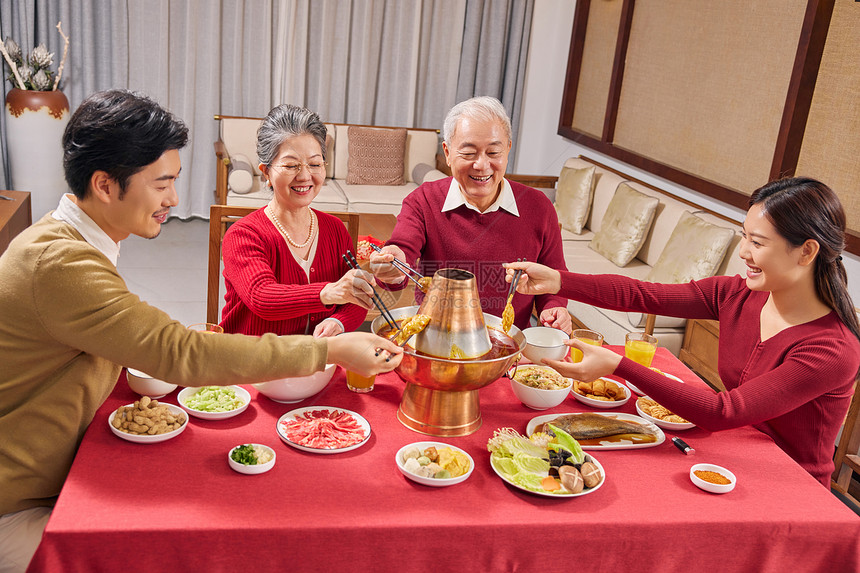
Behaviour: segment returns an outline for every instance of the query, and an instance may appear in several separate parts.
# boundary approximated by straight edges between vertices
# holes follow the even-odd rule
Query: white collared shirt
[[[89,243],[103,254],[116,266],[120,249],[119,243],[115,242],[72,200],[72,194],[64,194],[57,208],[52,215],[54,219],[65,222],[73,226],[83,237]]]
[[[453,210],[460,206],[464,205],[469,208],[480,213],[488,213],[496,211],[501,208],[518,217],[519,214],[515,198],[510,184],[507,179],[503,179],[502,189],[497,198],[487,209],[481,211],[475,206],[467,201],[465,196],[460,189],[459,184],[456,179],[452,178],[446,198],[442,208],[442,212]]]

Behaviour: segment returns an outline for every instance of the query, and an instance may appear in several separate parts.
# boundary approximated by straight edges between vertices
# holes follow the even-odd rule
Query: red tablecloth
[[[290,571],[505,571],[610,570],[713,571],[858,570],[860,562],[860,519],[766,438],[752,427],[710,434],[698,428],[678,433],[697,451],[692,457],[681,454],[669,441],[650,449],[590,452],[605,466],[606,482],[596,493],[576,498],[549,499],[511,488],[492,472],[485,444],[496,428],[510,426],[522,432],[534,415],[587,409],[572,398],[552,410],[536,412],[521,405],[504,378],[481,390],[482,427],[471,436],[438,439],[468,450],[477,465],[468,481],[448,488],[430,488],[405,479],[394,465],[395,452],[407,443],[429,439],[402,426],[395,417],[404,382],[395,374],[379,376],[373,393],[359,395],[348,391],[340,368],[326,390],[294,406],[274,403],[248,386],[253,398],[250,408],[233,419],[206,422],[193,417],[185,433],[167,442],[142,446],[119,439],[109,431],[107,419],[112,410],[136,398],[122,379],[89,428],[33,561],[31,571],[110,571],[131,565],[137,570],[233,571],[276,567]],[[290,409],[310,405],[340,406],[361,413],[373,427],[369,443],[351,453],[319,455],[298,451],[279,441],[275,421]],[[234,445],[254,441],[275,447],[278,462],[270,472],[252,477],[229,469],[226,454]],[[739,480],[734,491],[723,496],[696,489],[688,477],[691,464],[710,461],[732,470]],[[659,349],[653,365],[690,383],[703,383],[665,349]],[[636,413],[633,399],[617,411]],[[176,392],[162,400],[176,403]]]

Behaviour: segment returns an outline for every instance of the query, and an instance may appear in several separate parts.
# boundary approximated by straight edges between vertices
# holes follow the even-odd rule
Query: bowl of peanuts
[[[157,443],[171,439],[182,433],[188,425],[188,419],[186,413],[179,407],[173,404],[161,403],[146,396],[142,396],[139,400],[121,407],[111,413],[108,419],[108,423],[111,430],[117,437],[136,443]]]

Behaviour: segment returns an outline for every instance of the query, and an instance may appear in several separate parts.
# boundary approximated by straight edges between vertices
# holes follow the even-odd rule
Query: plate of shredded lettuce
[[[509,428],[503,428],[495,431],[487,446],[491,454],[490,459],[492,469],[503,480],[514,487],[533,494],[549,497],[560,498],[578,497],[592,493],[600,488],[605,481],[605,472],[601,464],[592,456],[584,452],[575,439],[561,429],[552,428],[556,436],[539,433],[528,438]],[[557,470],[560,465],[574,466],[578,470],[586,463],[594,464],[599,472],[599,482],[591,487],[583,487],[580,491],[575,493],[565,488],[557,476]]]
[[[207,420],[217,420],[229,418],[237,415],[246,410],[250,402],[250,393],[240,386],[233,385],[231,386],[218,386],[188,387],[179,392],[177,398],[179,403],[190,415]]]

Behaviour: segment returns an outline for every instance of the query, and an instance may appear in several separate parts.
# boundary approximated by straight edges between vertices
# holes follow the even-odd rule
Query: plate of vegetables
[[[233,385],[231,386],[218,386],[188,387],[179,392],[177,398],[180,405],[191,415],[201,419],[212,420],[220,420],[235,416],[246,410],[250,402],[250,392],[239,386]]]
[[[537,433],[527,438],[511,428],[503,428],[495,431],[487,446],[491,454],[490,459],[492,469],[503,480],[514,487],[533,494],[549,497],[562,498],[578,497],[592,493],[601,487],[605,480],[605,473],[601,464],[592,456],[584,452],[575,439],[562,430],[550,425],[555,437],[545,433]]]

